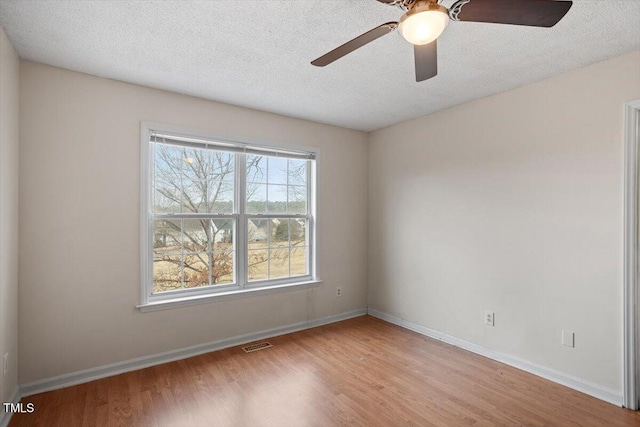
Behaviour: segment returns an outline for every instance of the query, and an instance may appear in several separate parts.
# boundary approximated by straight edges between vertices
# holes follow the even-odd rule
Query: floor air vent
[[[244,353],[248,353],[268,348],[273,347],[270,343],[266,342],[262,342],[262,343],[248,345],[241,348],[246,352]]]

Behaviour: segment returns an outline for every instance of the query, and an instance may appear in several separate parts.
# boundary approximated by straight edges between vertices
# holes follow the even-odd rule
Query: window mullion
[[[237,272],[237,282],[240,288],[244,288],[248,281],[248,222],[246,215],[246,154],[240,153],[236,155],[236,170],[235,189],[236,211],[238,218],[236,224],[237,234],[235,255]]]
[[[185,262],[184,239],[184,220],[180,218],[180,240],[181,250],[180,269],[181,285],[181,289],[185,290]],[[184,201],[184,165],[181,160],[180,163],[180,213],[183,213]],[[182,160],[186,157],[186,153],[184,149],[182,151]]]
[[[271,266],[271,238],[272,230],[271,232],[272,221],[268,219],[267,224],[267,276],[267,280],[271,280],[271,274],[270,270]],[[267,204],[268,202],[268,197],[267,199]]]
[[[306,170],[307,187],[306,192],[306,203],[307,223],[308,229],[305,237],[306,251],[306,258],[307,274],[314,276],[318,275],[315,264],[316,255],[315,252],[316,248],[316,244],[314,240],[316,227],[317,201],[317,188],[315,179],[317,179],[317,164],[313,162],[308,162]]]
[[[213,248],[214,242],[213,220],[208,219],[208,230],[210,238],[208,240],[208,258],[209,278],[208,276],[210,286],[215,284],[213,278],[215,265],[214,260]]]
[[[166,219],[170,220],[189,219],[210,219],[214,220],[219,219],[234,219],[236,214],[212,214],[208,213],[194,214],[170,214],[153,214],[155,219]]]
[[[289,219],[288,222],[288,249],[287,247],[288,253],[288,264],[289,276],[291,276],[291,260],[292,250],[291,229],[291,219]]]
[[[277,213],[273,214],[246,214],[246,217],[250,219],[277,219],[281,218],[298,219],[303,219],[312,217],[310,214],[290,214],[282,213],[280,214]]]

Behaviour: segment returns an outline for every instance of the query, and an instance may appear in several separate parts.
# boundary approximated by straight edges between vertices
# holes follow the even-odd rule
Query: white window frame
[[[318,277],[318,241],[317,237],[318,169],[320,158],[320,150],[316,147],[232,138],[150,122],[141,122],[141,163],[140,248],[140,258],[141,304],[137,306],[142,312],[171,308],[212,301],[301,289],[318,286],[321,282]],[[152,186],[152,135],[167,134],[176,137],[205,141],[210,141],[212,145],[227,145],[236,151],[235,192],[234,214],[198,214],[213,219],[235,219],[234,283],[189,289],[184,289],[153,294],[153,216],[151,212]],[[245,197],[246,173],[246,155],[254,150],[274,151],[311,154],[314,158],[308,171],[308,199],[309,213],[304,215],[292,214],[245,214]],[[307,248],[308,275],[298,276],[249,282],[246,261],[248,253],[247,236],[248,221],[255,218],[261,219],[278,218],[308,218]],[[167,215],[167,218],[179,219],[186,215]]]

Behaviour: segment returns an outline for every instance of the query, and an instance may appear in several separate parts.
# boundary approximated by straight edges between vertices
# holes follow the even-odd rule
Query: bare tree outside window
[[[235,267],[237,260],[235,235],[238,207],[233,205],[236,198],[236,153],[217,150],[194,148],[156,142],[154,149],[152,177],[152,213],[158,216],[153,222],[153,293],[234,283],[236,279]],[[244,203],[247,241],[246,267],[249,281],[255,281],[308,275],[308,182],[309,160],[241,154],[240,161],[246,161],[246,191]],[[255,218],[262,215],[268,218]]]
[[[153,209],[155,213],[192,214],[195,218],[163,219],[154,221],[154,266],[153,270],[154,292],[231,283],[234,281],[234,219],[197,218],[197,214],[233,214],[235,167],[235,154],[211,150],[185,148],[157,143],[155,149],[153,184]]]
[[[267,219],[250,218],[248,226],[248,251],[249,281],[273,279],[307,274],[307,238],[308,222],[305,218],[278,217]],[[265,156],[247,156],[247,183],[246,212],[252,214],[306,214],[308,210],[307,192],[308,161]]]

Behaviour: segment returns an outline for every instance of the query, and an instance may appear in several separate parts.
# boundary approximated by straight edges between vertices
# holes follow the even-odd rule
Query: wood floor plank
[[[374,426],[610,426],[615,427],[640,426],[640,413],[623,409],[517,369],[429,338],[369,316],[353,319],[270,339],[271,348],[247,354],[237,347],[148,368],[25,398],[22,403],[33,402],[37,411],[32,414],[14,414],[9,427],[34,426],[168,426]]]

